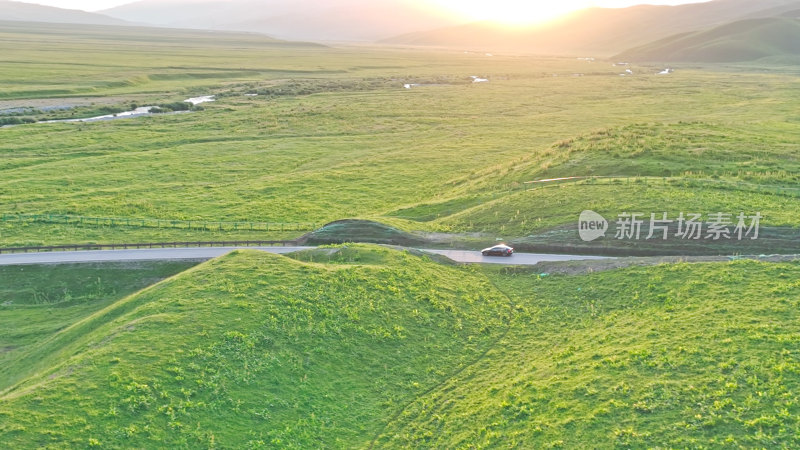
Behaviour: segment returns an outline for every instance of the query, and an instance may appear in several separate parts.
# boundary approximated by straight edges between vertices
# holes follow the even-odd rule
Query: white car
[[[511,247],[504,244],[500,244],[489,248],[484,249],[480,252],[485,256],[504,256],[509,257],[513,255],[514,249]]]

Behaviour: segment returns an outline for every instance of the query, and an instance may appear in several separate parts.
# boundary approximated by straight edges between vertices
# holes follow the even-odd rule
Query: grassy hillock
[[[744,262],[641,267],[577,276],[547,276],[534,270],[463,267],[439,264],[408,252],[362,245],[303,251],[295,259],[250,251],[238,252],[202,265],[108,306],[58,335],[83,327],[85,332],[66,341],[45,343],[54,358],[21,381],[1,387],[0,436],[11,447],[56,446],[149,447],[158,446],[331,448],[403,447],[583,447],[796,446],[800,411],[795,394],[800,387],[798,304],[800,264]]]
[[[116,303],[86,319],[99,325],[50,350],[63,356],[15,387],[3,386],[0,432],[6,445],[21,447],[48,445],[127,447],[171,446],[278,447],[365,446],[400,409],[474,361],[500,336],[509,320],[509,302],[482,274],[437,264],[427,259],[388,249],[364,248],[368,262],[321,265],[255,252],[239,252],[208,263]]]
[[[324,245],[351,242],[367,242],[381,244],[407,246],[407,247],[425,245],[425,240],[419,237],[382,223],[365,220],[342,220],[327,224],[319,229],[305,235],[300,241],[305,245]]]
[[[753,61],[765,58],[776,59],[796,59],[800,54],[800,21],[795,17],[781,17],[743,20],[723,25],[713,29],[690,33],[682,33],[639,47],[628,50],[616,56],[617,59],[631,61],[690,62],[723,63]]]
[[[547,151],[538,151],[514,160],[488,167],[474,174],[452,181],[457,194],[449,199],[396,210],[387,215],[406,220],[397,224],[405,228],[426,227],[457,233],[478,232],[514,238],[518,248],[542,251],[574,251],[578,249],[639,251],[662,254],[797,252],[800,248],[797,238],[795,211],[800,197],[797,161],[793,153],[797,146],[792,124],[772,122],[734,126],[704,122],[681,122],[672,124],[636,124],[599,130],[555,143]],[[612,222],[623,212],[642,214],[649,221],[651,212],[660,216],[665,211],[672,220],[682,213],[698,213],[704,216],[719,212],[733,215],[762,213],[764,230],[756,242],[734,242],[732,246],[693,242],[633,242],[635,248],[609,239],[588,246],[578,238],[577,221],[580,213],[588,209],[600,213]],[[565,177],[588,177],[584,179],[537,183],[532,181],[559,179]]]

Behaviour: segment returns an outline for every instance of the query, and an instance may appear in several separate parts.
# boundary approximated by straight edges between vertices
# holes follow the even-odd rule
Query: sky
[[[592,6],[609,7],[624,7],[644,3],[653,4],[672,5],[701,2],[707,0],[555,0],[540,1],[526,0],[416,0],[421,2],[443,7],[462,17],[475,20],[494,20],[511,23],[520,23],[541,22],[568,12]],[[72,9],[79,9],[87,11],[97,11],[132,2],[132,0],[17,0],[27,2]]]
[[[494,20],[502,22],[523,24],[534,22],[542,22],[564,14],[573,11],[590,7],[607,7],[614,8],[631,6],[644,3],[666,5],[674,5],[703,2],[708,0],[554,0],[541,1],[521,0],[423,0],[432,3],[437,3],[465,16],[470,19],[481,20]]]

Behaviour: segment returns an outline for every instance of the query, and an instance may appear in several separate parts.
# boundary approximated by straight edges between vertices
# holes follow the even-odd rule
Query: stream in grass
[[[86,123],[124,119],[128,119],[154,115],[158,114],[162,115],[167,114],[179,114],[191,112],[192,111],[183,111],[153,112],[158,106],[142,106],[129,111],[86,118],[48,120],[36,122],[37,123],[72,123],[79,122]],[[204,103],[216,101],[214,94],[206,96],[195,97],[184,100],[184,103],[190,103],[194,106]]]

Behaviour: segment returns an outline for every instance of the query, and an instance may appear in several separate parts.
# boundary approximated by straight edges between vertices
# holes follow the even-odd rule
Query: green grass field
[[[798,330],[796,325],[799,265],[739,262],[727,264],[677,265],[630,269],[577,277],[565,276],[544,277],[525,271],[501,271],[494,283],[513,300],[518,312],[507,334],[478,362],[410,405],[383,432],[379,442],[386,447],[563,448],[593,447],[598,448],[794,447],[798,445]]]
[[[213,230],[187,222],[334,223],[310,234],[311,244],[369,239],[386,244],[482,247],[502,237],[521,249],[547,248],[590,252],[724,255],[800,253],[798,79],[793,67],[678,66],[671,76],[654,75],[663,67],[633,65],[630,77],[609,61],[452,51],[285,43],[249,34],[0,23],[0,117],[31,121],[92,116],[137,105],[167,104],[203,94],[217,97],[198,111],[89,123],[33,123],[0,128],[0,217],[26,214],[116,218],[114,223],[0,220],[0,247],[98,243],[292,239],[306,231]],[[567,268],[576,275],[548,275],[548,265],[529,269],[462,266],[411,251],[357,244],[308,250],[286,257],[245,250],[208,262],[0,266],[0,440],[5,447],[200,448],[791,448],[800,446],[798,288],[798,263],[742,261],[611,269],[617,265]],[[619,213],[762,213],[763,238],[743,246],[673,241],[661,247],[609,239],[581,245],[576,231],[578,215],[588,208],[613,220]],[[530,183],[559,177],[596,177],[561,183]],[[169,227],[136,226],[144,220],[172,223]],[[473,84],[471,75],[491,80]]]
[[[580,276],[543,276],[535,271],[450,266],[404,252],[369,245],[304,252],[293,259],[246,250],[215,260],[96,311],[28,351],[42,354],[35,368],[22,365],[3,376],[0,429],[5,444],[15,447],[43,446],[280,448],[515,447],[650,447],[697,446],[792,447],[797,445],[798,329],[796,325],[799,266],[794,263],[681,264],[627,269]]]
[[[651,189],[617,192],[583,186],[558,196],[558,214],[553,216],[552,192],[519,193],[527,181],[558,176],[667,176],[677,179],[712,179],[796,188],[798,134],[796,78],[790,74],[684,68],[669,76],[655,76],[656,67],[636,66],[634,77],[621,77],[611,63],[537,57],[391,49],[289,46],[249,35],[220,35],[211,46],[207,37],[178,32],[151,51],[132,30],[99,45],[108,30],[100,28],[73,35],[66,28],[22,30],[4,24],[0,38],[15,43],[14,50],[4,54],[0,81],[10,83],[0,107],[89,101],[109,106],[146,105],[212,93],[219,97],[203,111],[97,123],[20,125],[1,129],[0,213],[54,214],[151,219],[321,223],[355,217],[390,222],[406,210],[444,204],[444,209],[422,214],[422,221],[393,222],[408,230],[478,232],[518,237],[576,221],[577,213],[594,205],[629,204],[644,212],[662,212],[665,197],[674,213],[701,206],[735,211],[760,205],[767,225],[799,225],[786,206],[795,199],[731,189]],[[153,240],[207,240],[212,233],[36,225],[0,224],[0,244],[5,246]],[[91,49],[91,64],[70,64],[79,49]],[[264,239],[271,233],[236,232],[227,237]],[[469,76],[487,76],[492,82],[473,85]],[[404,90],[404,82],[435,83]],[[53,83],[64,83],[64,93],[51,93]],[[57,114],[81,114],[81,107]],[[27,79],[23,91],[12,87]]]

